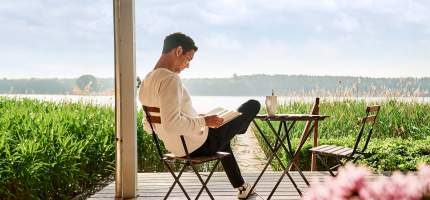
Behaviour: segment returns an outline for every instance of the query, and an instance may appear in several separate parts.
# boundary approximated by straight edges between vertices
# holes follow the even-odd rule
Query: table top
[[[259,119],[263,121],[300,121],[317,120],[319,121],[329,117],[331,116],[325,115],[321,115],[301,114],[280,114],[272,115],[264,114],[260,114],[256,116],[255,119]]]

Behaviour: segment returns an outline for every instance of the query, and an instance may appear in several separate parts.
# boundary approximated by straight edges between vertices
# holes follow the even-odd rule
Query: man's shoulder
[[[155,78],[160,80],[168,78],[169,79],[179,79],[179,75],[176,73],[172,72],[169,70],[163,68],[159,68],[152,71],[146,76],[146,79],[152,77],[150,78]]]
[[[175,83],[180,83],[182,82],[178,74],[171,72],[167,70],[156,70],[152,71],[147,75],[143,81],[144,82],[148,83],[150,85],[159,85]]]

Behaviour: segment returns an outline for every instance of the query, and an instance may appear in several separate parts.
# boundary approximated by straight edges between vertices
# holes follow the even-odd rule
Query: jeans
[[[255,100],[249,100],[238,108],[238,111],[242,113],[242,115],[218,128],[215,129],[211,128],[209,130],[207,139],[203,145],[194,151],[189,155],[194,156],[201,156],[212,155],[219,151],[227,152],[231,154],[230,155],[221,160],[222,165],[229,180],[233,187],[236,188],[242,186],[244,183],[239,167],[230,146],[230,141],[235,135],[240,134],[244,134],[247,130],[250,124],[254,118],[258,113],[260,109],[260,103]]]

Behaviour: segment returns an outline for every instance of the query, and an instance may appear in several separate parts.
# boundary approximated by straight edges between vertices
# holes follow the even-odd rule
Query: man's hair
[[[168,35],[164,40],[164,43],[162,52],[163,54],[166,53],[170,52],[171,50],[179,46],[181,46],[183,49],[183,53],[187,52],[191,50],[197,51],[198,49],[193,40],[188,36],[182,33],[178,32]]]

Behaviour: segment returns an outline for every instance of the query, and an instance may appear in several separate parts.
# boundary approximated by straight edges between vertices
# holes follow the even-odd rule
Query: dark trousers
[[[230,140],[237,134],[244,134],[247,130],[250,124],[254,118],[258,113],[260,109],[260,103],[255,100],[249,100],[238,108],[238,111],[242,113],[239,117],[220,127],[215,129],[210,128],[209,130],[208,137],[204,144],[196,150],[189,155],[194,156],[214,155],[218,151],[222,151],[230,153],[230,155],[221,160],[224,169],[229,180],[234,188],[240,187],[245,183],[242,176],[238,165],[230,146]]]

